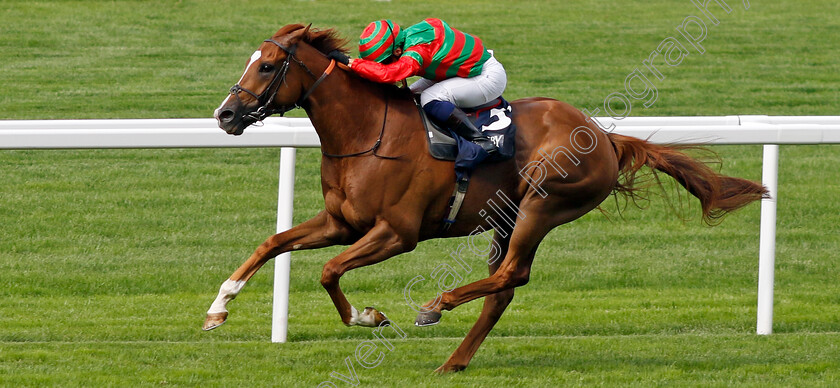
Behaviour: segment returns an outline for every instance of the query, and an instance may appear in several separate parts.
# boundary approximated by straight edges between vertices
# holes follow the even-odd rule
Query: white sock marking
[[[357,309],[354,308],[356,307],[351,306],[351,318],[350,322],[345,326],[351,326],[356,325],[359,319],[359,313]]]
[[[215,299],[207,313],[209,314],[227,312],[226,305],[229,301],[235,298],[238,293],[242,290],[246,283],[245,281],[235,281],[228,279],[222,285],[216,299]]]

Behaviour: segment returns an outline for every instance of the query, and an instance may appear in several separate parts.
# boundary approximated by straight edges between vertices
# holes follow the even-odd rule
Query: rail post
[[[287,341],[290,271],[290,251],[277,256],[274,261],[275,265],[271,341],[277,343],[283,343]],[[295,172],[296,147],[282,147],[280,156],[277,222],[276,226],[277,234],[292,228]]]
[[[762,200],[761,205],[760,240],[757,309],[757,323],[756,334],[761,335],[768,335],[772,333],[774,290],[775,252],[776,226],[778,186],[778,168],[779,146],[775,144],[764,145],[763,154],[762,183],[767,187],[770,197]]]

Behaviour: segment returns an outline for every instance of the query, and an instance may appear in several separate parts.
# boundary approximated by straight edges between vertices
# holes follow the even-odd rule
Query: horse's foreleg
[[[416,244],[416,238],[409,238],[402,236],[394,230],[388,222],[380,221],[365,235],[346,250],[325,264],[322,272],[321,283],[330,296],[344,324],[348,326],[358,325],[372,327],[377,326],[387,318],[381,313],[372,308],[367,308],[361,313],[349,303],[339,286],[339,278],[349,270],[377,263],[404,252],[413,249]]]
[[[508,289],[494,294],[487,295],[484,300],[484,304],[479,318],[460,345],[452,354],[446,362],[435,371],[438,373],[443,373],[460,371],[467,367],[467,366],[483,341],[498,321],[513,298],[514,294],[514,289]],[[509,241],[500,237],[498,231],[493,238],[502,250],[500,255],[505,256]],[[489,265],[489,275],[493,275],[499,267],[501,261],[497,261]]]
[[[334,219],[323,211],[315,217],[289,230],[272,236],[259,246],[255,251],[221,286],[218,295],[208,311],[203,330],[212,330],[224,323],[228,314],[226,306],[229,301],[235,298],[250,278],[269,260],[282,253],[294,250],[300,250],[318,248],[348,242],[352,235],[351,231],[341,222]]]

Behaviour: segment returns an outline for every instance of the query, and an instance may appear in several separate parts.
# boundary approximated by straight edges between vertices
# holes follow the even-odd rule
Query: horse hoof
[[[363,312],[359,316],[356,325],[364,327],[376,327],[380,326],[384,322],[388,322],[388,318],[381,312],[372,307],[366,307]]]
[[[441,312],[432,311],[427,312],[420,312],[417,316],[415,322],[415,326],[421,327],[430,326],[438,324],[442,316]]]
[[[221,313],[208,313],[205,320],[203,327],[203,331],[208,331],[216,328],[220,326],[225,322],[229,312],[223,312]]]
[[[465,365],[454,365],[444,364],[436,369],[433,373],[440,375],[457,372],[463,371],[466,367]]]

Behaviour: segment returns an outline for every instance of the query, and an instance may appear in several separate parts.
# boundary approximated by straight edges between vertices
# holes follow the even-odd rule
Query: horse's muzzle
[[[214,116],[217,120],[217,125],[227,133],[237,136],[242,134],[245,128],[251,124],[247,122],[242,115],[238,115],[237,112],[230,108],[221,108],[214,111]]]

